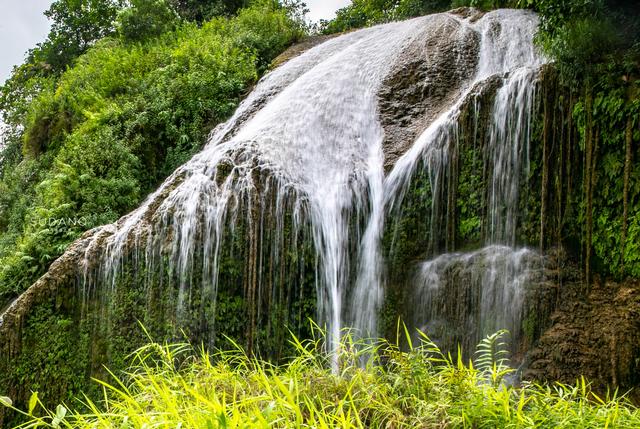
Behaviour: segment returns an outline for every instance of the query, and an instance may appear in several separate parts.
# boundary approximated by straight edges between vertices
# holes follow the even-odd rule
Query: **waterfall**
[[[416,310],[412,321],[416,327],[429,335],[445,349],[454,350],[459,344],[465,351],[472,350],[482,337],[502,329],[507,329],[511,335],[511,352],[518,352],[517,344],[519,340],[527,285],[539,281],[541,262],[540,256],[535,252],[527,248],[517,249],[501,245],[490,245],[479,250],[465,253],[447,253],[419,264],[416,276],[415,302]]]
[[[514,349],[519,339],[527,284],[542,268],[542,257],[530,249],[516,247],[516,229],[520,212],[520,192],[529,174],[529,149],[538,75],[544,60],[535,50],[533,42],[536,26],[533,15],[504,10],[489,14],[475,25],[482,36],[477,75],[456,104],[427,128],[408,153],[404,155],[386,180],[388,203],[391,209],[399,207],[418,165],[422,165],[430,182],[432,193],[430,258],[418,265],[411,311],[414,325],[439,340],[446,349],[453,350],[459,343],[471,349],[483,336],[502,328],[511,331]],[[484,88],[494,77],[500,81],[493,101],[485,146],[488,154],[490,174],[487,193],[487,224],[484,238],[485,248],[465,253],[441,253],[434,240],[438,235],[437,218],[442,215],[442,193],[451,150],[461,144],[460,117],[464,108],[470,108],[477,122],[479,100]]]
[[[434,196],[442,192],[444,172],[450,162],[449,151],[460,139],[459,118],[463,109],[489,83],[499,79],[488,138],[493,167],[489,204],[490,232],[485,242],[492,245],[476,253],[443,255],[421,265],[416,313],[435,306],[437,300],[430,290],[441,291],[440,272],[458,261],[489,261],[491,275],[480,275],[483,290],[488,283],[496,299],[481,306],[484,317],[501,307],[498,325],[515,323],[502,313],[522,297],[521,291],[508,288],[522,277],[519,259],[531,251],[510,250],[515,244],[520,179],[526,175],[531,115],[538,69],[543,61],[532,46],[537,19],[531,12],[502,10],[488,13],[476,20],[448,13],[373,27],[336,37],[300,55],[265,76],[228,122],[214,129],[205,148],[172,174],[135,212],[96,233],[84,256],[82,283],[85,301],[113,293],[128,264],[134,266],[141,282],[176,286],[172,303],[178,323],[186,323],[196,310],[206,319],[215,313],[220,284],[222,255],[238,237],[244,237],[243,289],[249,303],[260,302],[275,294],[275,285],[285,281],[290,265],[285,247],[296,250],[305,239],[313,242],[316,273],[318,320],[327,330],[327,350],[336,351],[343,328],[353,328],[358,336],[378,336],[378,316],[384,297],[385,262],[381,242],[389,215],[400,206],[419,165],[425,166]],[[460,82],[460,96],[444,107],[424,128],[418,138],[390,169],[385,170],[384,129],[380,121],[379,92],[397,58],[426,32],[434,31],[445,21],[460,27],[459,42],[473,34],[479,38],[478,62],[472,78]],[[442,199],[433,197],[432,218],[442,212]],[[440,250],[435,243],[423,251],[434,257]],[[261,316],[251,309],[250,324],[255,325]],[[431,237],[439,235],[433,220]],[[213,320],[206,321],[207,328],[215,331]],[[500,290],[496,278],[506,285]]]

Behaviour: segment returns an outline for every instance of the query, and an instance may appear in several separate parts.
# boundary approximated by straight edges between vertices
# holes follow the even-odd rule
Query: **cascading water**
[[[239,213],[240,201],[248,201],[249,226],[262,217],[251,217],[260,185],[256,182],[255,173],[267,173],[281,219],[285,201],[293,200],[295,229],[309,222],[318,257],[318,287],[320,319],[327,325],[331,351],[335,348],[346,317],[365,333],[375,335],[375,315],[381,299],[379,241],[382,224],[382,187],[383,179],[381,142],[383,135],[376,113],[376,97],[379,85],[394,57],[428,19],[424,18],[360,31],[328,42],[294,59],[265,78],[228,123],[214,132],[207,147],[179,170],[139,209],[110,231],[110,237],[98,236],[88,251],[85,287],[97,282],[114,285],[127,250],[143,251],[145,266],[152,266],[167,253],[180,284],[177,302],[178,319],[187,310],[192,277],[199,275],[208,297],[215,302],[219,254],[227,229],[232,230]],[[359,271],[357,299],[367,306],[365,311],[349,312],[343,305],[351,275],[351,264]],[[91,272],[93,252],[103,248],[97,279]],[[195,252],[202,252],[203,273],[193,273]],[[360,258],[350,256],[348,247],[351,240],[360,241]],[[350,223],[366,225],[363,231],[350,232]],[[272,248],[277,252],[279,242],[275,241]],[[228,134],[239,127],[234,136]]]
[[[488,247],[468,253],[445,253],[420,264],[416,276],[415,300],[412,311],[415,326],[431,334],[450,350],[458,343],[472,348],[482,337],[499,329],[507,329],[512,333],[514,345],[518,340],[527,285],[533,275],[541,272],[542,258],[532,250],[515,248],[520,204],[520,191],[529,173],[529,148],[538,74],[543,61],[532,44],[536,26],[533,16],[512,11],[499,11],[490,18],[486,17],[477,24],[482,36],[477,75],[457,104],[429,126],[406,155],[400,159],[386,182],[388,203],[392,209],[401,206],[407,188],[419,165],[423,165],[429,178],[432,194],[430,255],[438,255],[436,221],[441,214],[442,194],[452,149],[461,144],[459,121],[464,107],[471,109],[475,117],[479,117],[478,106],[484,87],[496,77],[500,82],[492,106],[485,147],[490,171],[486,199],[487,222],[483,238]]]
[[[526,248],[518,249],[501,245],[490,245],[479,250],[465,253],[447,253],[420,264],[416,277],[415,303],[416,309],[413,322],[419,329],[426,333],[444,349],[453,350],[460,344],[465,350],[473,349],[482,337],[505,328],[511,333],[511,351],[517,352],[517,345],[519,341],[527,286],[540,281],[542,261],[537,253]]]
[[[386,214],[399,207],[420,162],[426,167],[433,195],[439,194],[451,146],[456,144],[460,111],[487,81],[500,80],[494,104],[489,143],[493,164],[492,183],[489,195],[490,227],[487,242],[514,245],[519,181],[527,167],[526,155],[537,71],[542,62],[532,44],[537,21],[535,15],[521,11],[495,11],[475,21],[453,14],[440,14],[366,29],[340,36],[310,50],[267,75],[229,121],[215,130],[204,150],[176,171],[139,209],[117,223],[101,229],[85,252],[83,285],[86,299],[106,288],[114,289],[127,263],[144,268],[145,281],[176,282],[175,304],[177,322],[187,319],[196,306],[204,316],[214,314],[221,270],[221,252],[241,228],[248,236],[244,274],[244,291],[250,302],[259,300],[284,279],[284,264],[275,269],[272,261],[284,258],[285,230],[293,232],[292,247],[301,235],[314,241],[319,319],[328,328],[328,350],[335,351],[343,327],[354,328],[360,336],[377,336],[378,315],[383,299],[383,276],[385,263],[381,244]],[[471,36],[479,38],[478,60],[471,78],[460,83],[460,93],[451,105],[444,105],[411,147],[385,175],[384,131],[380,118],[378,94],[396,59],[416,40],[445,21],[459,27],[459,43]],[[439,271],[450,260],[476,260],[479,256],[446,255],[422,265],[418,302],[435,302],[425,290],[439,289]],[[490,268],[504,283],[521,277],[518,263],[504,262],[509,253],[504,246],[483,248],[481,260],[499,260],[505,269]],[[522,294],[510,290],[486,308],[512,305]],[[439,198],[433,198],[432,218],[438,212]],[[434,256],[439,250],[435,244],[424,250]]]

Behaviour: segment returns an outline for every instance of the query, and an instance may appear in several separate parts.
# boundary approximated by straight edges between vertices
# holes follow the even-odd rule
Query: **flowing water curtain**
[[[431,258],[420,265],[415,278],[414,303],[409,311],[413,316],[415,326],[434,335],[448,348],[454,349],[456,344],[464,344],[468,350],[483,336],[498,329],[511,329],[516,344],[521,328],[523,304],[532,270],[541,271],[541,258],[531,250],[514,248],[520,207],[520,191],[529,173],[529,150],[538,76],[545,61],[536,51],[533,42],[537,22],[534,15],[508,11],[499,11],[487,15],[473,26],[482,34],[477,74],[457,102],[422,134],[412,148],[398,163],[387,179],[389,205],[393,213],[401,210],[404,197],[418,168],[424,168],[430,184],[431,212],[429,246],[423,251]],[[461,132],[460,120],[469,113],[477,120],[481,109],[479,105],[485,93],[494,91],[487,130],[481,138],[486,153],[484,162],[487,209],[484,242],[487,247],[475,252],[440,254],[442,250],[450,251],[455,235],[443,246],[436,232],[444,230],[444,224],[456,209],[447,208],[447,196],[454,192],[457,181],[446,178],[458,174],[458,167],[452,168],[458,148],[469,145],[468,136]],[[476,140],[478,123],[474,121],[473,144],[477,144]]]
[[[536,252],[528,249],[514,249],[508,246],[492,245],[476,251],[465,253],[448,253],[422,263],[418,266],[415,278],[415,296],[416,310],[413,316],[413,325],[427,333],[445,349],[454,351],[459,344],[465,352],[472,351],[477,343],[489,333],[506,328],[511,334],[511,352],[517,352],[521,334],[524,307],[528,285],[539,283],[543,261]]]

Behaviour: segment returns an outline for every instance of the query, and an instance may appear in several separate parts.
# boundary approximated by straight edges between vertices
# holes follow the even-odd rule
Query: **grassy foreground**
[[[32,397],[27,411],[18,411],[30,419],[21,428],[47,427],[60,428],[341,428],[640,428],[640,412],[623,398],[602,398],[593,393],[583,379],[575,386],[558,385],[547,387],[531,384],[511,388],[503,379],[510,373],[501,350],[503,332],[488,337],[478,346],[475,365],[446,357],[426,337],[408,352],[401,351],[397,346],[381,341],[374,345],[369,342],[354,342],[348,336],[337,353],[338,371],[327,370],[335,360],[321,353],[322,340],[302,342],[292,338],[298,353],[288,363],[278,366],[250,357],[239,347],[235,350],[209,354],[185,344],[171,345],[152,343],[142,348],[132,356],[132,367],[128,373],[110,383],[98,381],[104,388],[104,402],[95,403],[85,398],[77,401],[78,412],[60,404],[55,411],[44,410],[36,393]],[[0,397],[1,404],[11,407],[10,399]]]

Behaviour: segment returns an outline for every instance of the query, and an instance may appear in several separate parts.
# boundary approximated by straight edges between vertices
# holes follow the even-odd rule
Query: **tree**
[[[125,40],[135,41],[139,41],[154,37],[174,29],[179,21],[179,16],[167,0],[131,0],[131,6],[123,10],[118,14],[116,26],[118,34]]]
[[[173,6],[183,19],[200,23],[208,20],[215,16],[229,16],[233,15],[241,8],[249,6],[250,1],[246,0],[170,0]]]
[[[403,19],[435,12],[440,12],[449,8],[450,4],[450,0],[353,0],[351,4],[337,11],[336,18],[331,21],[321,21],[320,25],[324,33],[334,33],[395,20]]]
[[[76,58],[87,50],[96,41],[113,33],[115,19],[119,10],[124,6],[125,0],[56,0],[44,14],[53,22],[47,40],[31,51],[27,62],[39,65],[41,70],[45,74],[49,72],[58,74],[65,70]]]

